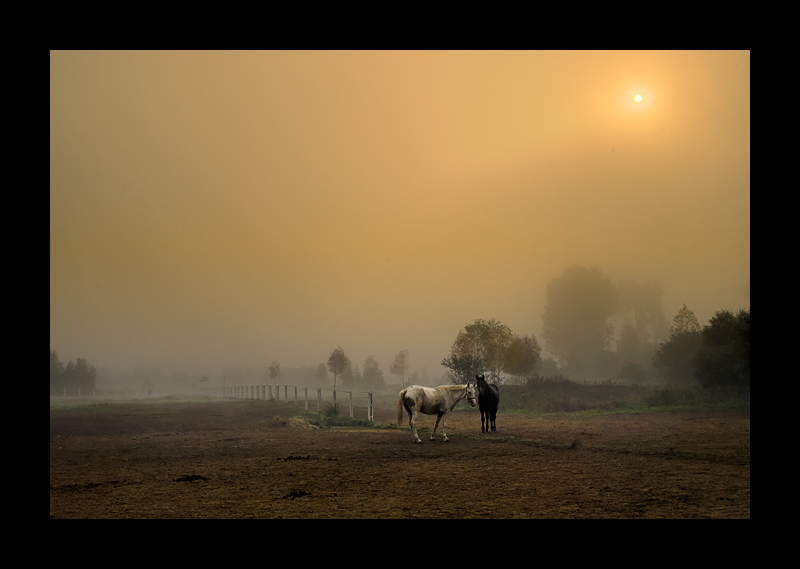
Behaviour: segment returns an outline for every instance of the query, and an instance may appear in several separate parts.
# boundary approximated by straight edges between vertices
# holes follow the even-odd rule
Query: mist
[[[662,310],[669,321],[685,303],[704,324],[718,309],[750,309],[750,52],[50,52],[50,347],[65,361],[80,357],[118,374],[157,367],[160,373],[226,374],[233,368],[260,375],[274,359],[286,369],[313,369],[341,345],[356,367],[373,355],[390,383],[389,364],[400,349],[410,351],[410,369],[436,377],[458,331],[476,318],[495,318],[519,334],[533,334],[541,340],[546,286],[569,266],[597,267],[614,281],[656,282],[663,289]]]

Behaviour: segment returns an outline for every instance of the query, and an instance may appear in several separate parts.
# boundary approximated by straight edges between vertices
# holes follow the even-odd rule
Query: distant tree
[[[324,363],[320,363],[316,369],[316,378],[319,382],[320,386],[326,383],[328,371]]]
[[[339,378],[342,388],[352,390],[361,384],[362,375],[358,367],[353,368],[351,361],[348,361],[345,367],[339,375]]]
[[[630,364],[632,363],[641,365],[642,354],[643,350],[642,342],[636,328],[629,322],[625,322],[621,332],[617,351],[623,364]]]
[[[336,390],[336,384],[337,378],[346,368],[350,361],[341,346],[339,346],[333,350],[329,357],[327,365],[330,372],[334,374],[334,390]]]
[[[513,340],[514,336],[510,328],[494,319],[488,321],[481,319],[477,319],[472,323],[467,325],[458,334],[447,357],[443,359],[442,365],[450,370],[448,376],[452,383],[464,383],[474,380],[474,374],[488,372],[491,379],[497,382],[501,381],[500,373],[505,369],[507,351]]]
[[[401,376],[401,384],[404,389],[405,387],[405,374],[407,373],[409,366],[409,351],[407,350],[402,350],[395,355],[394,361],[390,364],[389,368],[390,374]]]
[[[675,383],[684,383],[693,381],[695,377],[694,357],[701,344],[701,337],[700,332],[682,332],[680,333],[672,334],[668,340],[660,344],[653,357],[652,362],[653,367],[665,371],[668,381]]]
[[[631,279],[624,279],[619,281],[617,288],[620,304],[620,311],[636,332],[639,343],[644,351],[646,345],[654,346],[668,336],[668,325],[662,307],[663,287],[655,281],[651,281],[642,283]]]
[[[519,336],[515,335],[506,350],[504,371],[515,377],[518,384],[519,378],[529,376],[534,370],[541,357],[541,349],[535,336]]]
[[[670,329],[670,338],[660,344],[652,359],[652,366],[665,371],[668,381],[675,383],[683,383],[695,380],[695,368],[694,359],[702,341],[699,322],[693,312],[684,304],[673,319]]]
[[[441,365],[448,369],[446,376],[452,384],[462,384],[474,381],[476,375],[484,372],[486,368],[484,361],[481,357],[470,354],[466,354],[462,356],[455,354],[451,352],[449,355],[442,360]]]
[[[588,268],[577,265],[564,270],[561,276],[550,281],[546,288],[542,336],[547,350],[558,358],[567,372],[594,375],[601,374],[601,366],[605,365],[610,351],[610,342],[613,335],[613,326],[606,321],[619,310],[620,303],[617,290],[607,275],[595,267]]]
[[[364,364],[363,381],[362,385],[363,385],[365,389],[376,390],[384,389],[385,385],[383,374],[378,363],[373,356],[368,356]]]
[[[736,314],[730,311],[718,311],[701,332],[701,344],[694,357],[695,375],[704,387],[721,385],[750,386],[750,310],[741,310]]]
[[[63,393],[64,383],[64,366],[56,352],[54,350],[50,350],[50,393]]]
[[[70,393],[86,395],[91,393],[95,387],[97,372],[95,366],[89,364],[85,358],[77,358],[75,363],[71,361],[65,366],[61,375],[62,379],[61,390],[66,389]],[[51,365],[53,364],[51,354]]]
[[[686,332],[701,332],[701,326],[693,311],[687,308],[685,303],[673,319],[672,324],[669,331],[670,335]]]
[[[273,383],[277,384],[278,378],[283,375],[280,364],[277,360],[273,360],[269,367],[269,375],[270,379]]]

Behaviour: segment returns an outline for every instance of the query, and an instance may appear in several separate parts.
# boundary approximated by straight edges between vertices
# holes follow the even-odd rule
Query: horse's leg
[[[435,433],[437,426],[438,428],[439,423],[442,418],[443,414],[439,413],[437,416],[433,430],[431,433],[430,438],[431,441],[435,440]]]
[[[484,423],[484,419],[485,413],[482,409],[480,412],[481,416],[481,432],[483,433],[485,432]],[[487,423],[488,421],[488,416],[487,418]]]
[[[442,427],[443,441],[448,443],[449,439],[446,433],[447,424],[449,413],[444,413],[444,418]]]
[[[491,412],[491,430],[492,432],[496,431],[496,411]]]
[[[416,430],[416,421],[418,414],[415,406],[409,413],[409,423],[412,433],[412,441],[416,443],[420,443],[422,442],[419,437]]]

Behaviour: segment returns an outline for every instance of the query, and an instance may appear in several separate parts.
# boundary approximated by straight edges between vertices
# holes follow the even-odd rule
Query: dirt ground
[[[429,432],[420,432],[425,444],[415,445],[406,429],[315,429],[299,418],[283,418],[275,405],[255,400],[144,403],[121,413],[112,404],[50,410],[50,518],[750,518],[750,411],[678,411],[590,416],[545,416],[498,413],[496,433],[481,436],[479,412],[459,405],[449,419],[449,442],[428,441]],[[393,422],[393,408],[376,408],[377,422]],[[432,429],[434,417],[425,417],[421,424]]]

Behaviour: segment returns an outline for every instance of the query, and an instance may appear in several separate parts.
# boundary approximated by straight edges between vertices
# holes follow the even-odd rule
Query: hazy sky
[[[572,264],[598,267],[611,277],[658,281],[665,287],[664,311],[669,321],[685,302],[704,324],[719,309],[750,308],[750,52],[50,52],[50,345],[65,361],[79,357],[116,370],[148,365],[214,372],[229,364],[263,368],[275,358],[286,367],[324,362],[338,344],[359,367],[373,354],[389,379],[388,366],[396,351],[409,349],[412,370],[425,366],[434,378],[458,331],[476,318],[496,318],[520,334],[541,334],[545,285]]]

